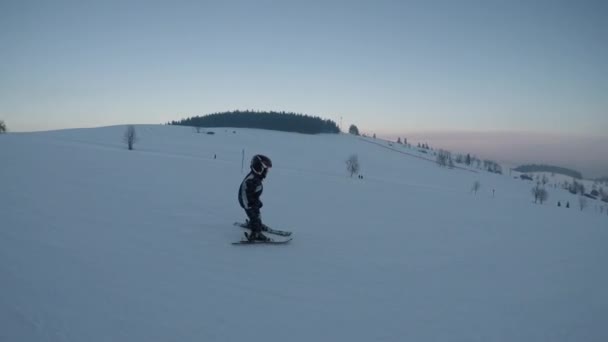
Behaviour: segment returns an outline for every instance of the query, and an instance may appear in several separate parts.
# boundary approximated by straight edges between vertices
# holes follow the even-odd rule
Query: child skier
[[[251,241],[255,240],[264,241],[270,240],[262,232],[263,225],[261,220],[260,209],[263,205],[260,199],[263,189],[262,181],[266,178],[268,170],[272,167],[272,163],[270,159],[263,155],[255,155],[252,159],[250,165],[251,172],[244,178],[240,186],[238,196],[239,204],[245,211],[249,219],[249,227],[252,233],[246,236]]]

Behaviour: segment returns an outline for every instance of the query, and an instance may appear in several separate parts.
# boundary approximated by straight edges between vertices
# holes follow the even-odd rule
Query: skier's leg
[[[251,232],[256,232],[261,231],[262,225],[259,209],[255,208],[251,208],[253,209],[247,209],[245,210],[247,215],[249,219],[249,228],[253,231]]]
[[[260,212],[258,208],[254,208],[252,209],[246,209],[246,213],[249,219],[249,227],[251,230],[251,236],[250,234],[252,240],[268,240],[268,238],[262,234],[262,224]]]

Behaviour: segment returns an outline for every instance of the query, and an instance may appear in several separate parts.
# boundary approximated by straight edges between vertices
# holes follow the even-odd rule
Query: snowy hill
[[[608,341],[608,272],[608,216],[592,210],[565,209],[554,204],[561,198],[577,199],[562,189],[549,188],[549,203],[534,205],[529,183],[510,176],[441,168],[432,162],[387,149],[350,135],[306,135],[247,129],[214,129],[215,135],[197,134],[191,128],[167,126],[135,126],[140,139],[130,152],[122,141],[125,126],[0,135],[0,280],[0,341],[571,341]],[[231,246],[243,233],[231,223],[246,218],[237,202],[243,148],[245,152],[245,169],[253,153],[270,155],[274,166],[265,182],[263,220],[272,227],[294,230],[294,240],[286,246]],[[344,161],[353,153],[358,155],[364,179],[348,177]],[[475,195],[469,189],[478,180],[482,189]]]

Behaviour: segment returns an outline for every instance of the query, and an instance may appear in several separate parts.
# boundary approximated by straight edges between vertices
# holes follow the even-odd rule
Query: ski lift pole
[[[244,168],[244,163],[245,149],[243,149],[242,152],[242,160],[241,173],[242,175]]]

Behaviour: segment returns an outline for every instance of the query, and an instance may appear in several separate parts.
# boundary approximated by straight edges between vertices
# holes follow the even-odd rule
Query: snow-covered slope
[[[608,216],[595,211],[559,208],[554,204],[566,191],[550,188],[548,204],[534,205],[529,183],[507,176],[448,169],[345,135],[305,135],[246,129],[214,129],[215,135],[193,133],[192,128],[164,126],[135,126],[140,139],[130,152],[122,141],[125,126],[0,135],[0,327],[0,341],[599,341],[608,341],[608,272]],[[284,246],[231,246],[243,232],[231,224],[245,217],[237,202],[243,148],[245,152],[245,169],[253,153],[270,155],[274,166],[265,182],[263,220],[273,227],[294,230],[294,241]],[[358,155],[364,179],[348,177],[344,161],[353,153]],[[469,190],[476,180],[483,186],[476,195]]]

